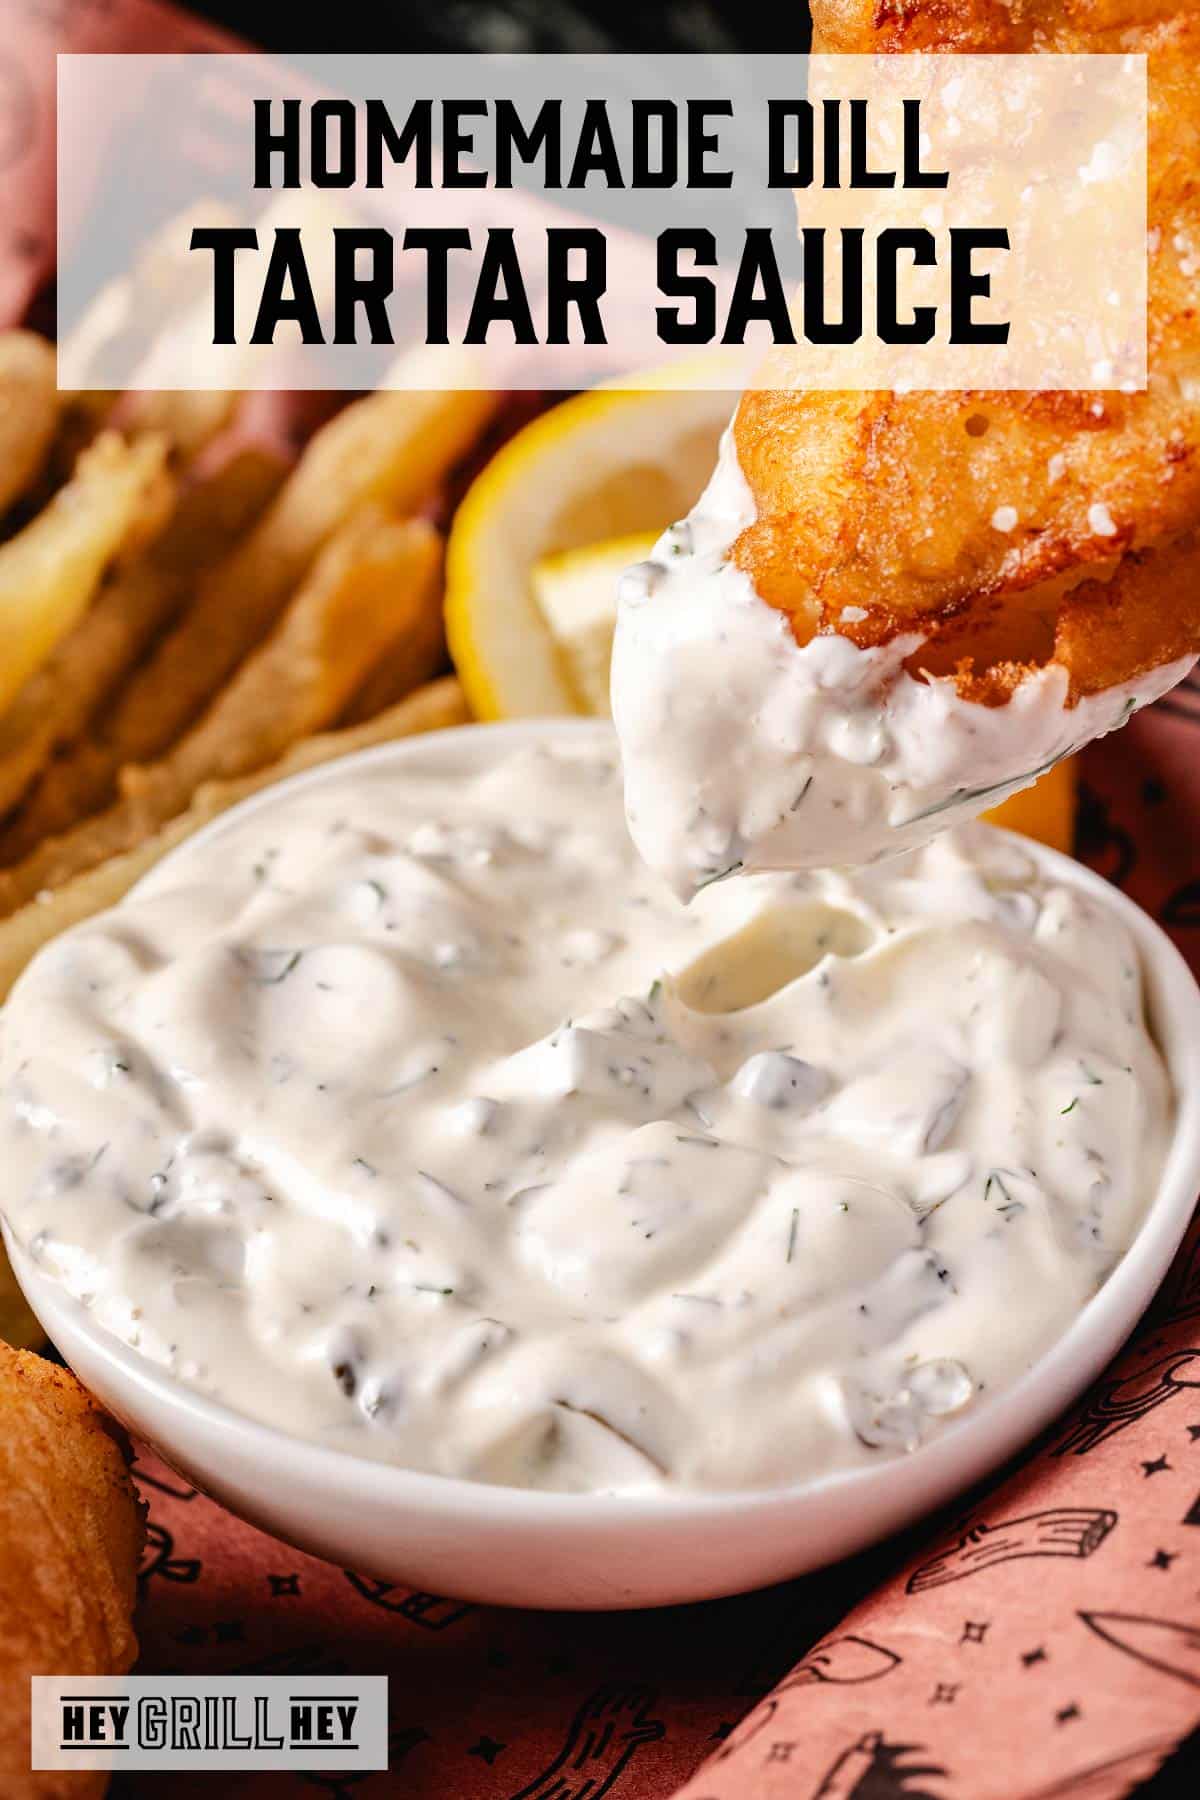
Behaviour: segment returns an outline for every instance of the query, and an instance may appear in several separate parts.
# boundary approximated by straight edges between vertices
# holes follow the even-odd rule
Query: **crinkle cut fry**
[[[157,633],[168,628],[186,601],[191,574],[227,551],[268,501],[284,476],[281,459],[254,446],[234,455],[208,479],[184,492],[158,535],[114,570],[78,623],[27,681],[0,719],[0,820],[0,861],[7,860],[8,814],[22,801],[57,753],[73,749],[96,715],[111,698]],[[19,839],[13,861],[22,854]]]
[[[402,652],[413,630],[422,631],[425,612],[436,609],[435,575],[440,565],[441,539],[424,520],[393,521],[382,508],[368,505],[352,516],[327,543],[273,631],[220,692],[203,718],[158,762],[122,771],[120,799],[103,813],[85,819],[62,836],[46,838],[21,862],[0,872],[0,911],[6,914],[107,859],[127,852],[187,807],[195,791],[206,781],[238,778],[272,762],[315,732],[330,727],[390,648]]]
[[[962,6],[815,0],[815,49],[835,53],[934,51],[1136,51],[1149,58],[1149,388],[1146,393],[1078,392],[836,393],[787,391],[787,351],[777,352],[760,379],[780,382],[745,394],[734,425],[738,457],[758,514],[733,551],[764,599],[788,614],[800,643],[817,631],[837,631],[865,647],[909,630],[936,640],[925,665],[956,672],[965,695],[1002,701],[1023,672],[1052,660],[1066,667],[1072,699],[1200,650],[1200,608],[1188,535],[1200,522],[1200,144],[1200,7],[1102,3]],[[1007,532],[992,522],[1001,508],[1017,521]]]
[[[202,571],[182,615],[129,676],[92,733],[46,769],[40,783],[0,835],[0,862],[7,866],[30,856],[44,839],[64,833],[114,800],[120,768],[161,759],[196,721],[273,627],[325,544],[360,506],[379,502],[398,514],[415,510],[472,443],[495,408],[495,396],[483,390],[458,390],[451,385],[444,389],[379,391],[349,404],[318,431],[265,511],[220,561]],[[443,368],[448,383],[455,382],[454,362]]]

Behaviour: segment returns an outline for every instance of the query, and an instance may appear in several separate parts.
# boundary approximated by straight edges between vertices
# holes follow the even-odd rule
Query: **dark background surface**
[[[571,51],[801,52],[809,48],[810,26],[807,6],[760,0],[675,0],[675,4],[635,6],[573,3],[569,0],[432,0],[395,5],[377,0],[343,0],[329,9],[303,9],[282,0],[200,0],[191,9],[272,51]]]

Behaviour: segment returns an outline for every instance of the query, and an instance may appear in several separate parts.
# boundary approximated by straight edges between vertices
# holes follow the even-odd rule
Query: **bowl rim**
[[[996,1391],[911,1454],[770,1486],[710,1490],[672,1487],[629,1493],[547,1491],[507,1486],[405,1467],[306,1439],[191,1388],[104,1328],[59,1282],[37,1270],[3,1219],[0,1226],[15,1272],[36,1314],[61,1319],[121,1380],[163,1408],[181,1413],[206,1433],[236,1434],[266,1470],[300,1466],[321,1487],[352,1493],[370,1483],[374,1500],[411,1515],[453,1515],[462,1522],[610,1527],[662,1521],[714,1522],[796,1507],[834,1496],[852,1506],[859,1492],[918,1467],[931,1485],[940,1471],[953,1478],[975,1451],[976,1477],[1030,1438],[1061,1409],[1044,1415],[1045,1393],[1081,1388],[1071,1371],[1116,1314],[1135,1316],[1153,1300],[1195,1210],[1200,1179],[1200,988],[1181,953],[1158,923],[1125,893],[1071,857],[1014,832],[989,826],[1034,858],[1043,873],[1106,904],[1124,922],[1137,944],[1152,1028],[1175,1090],[1175,1126],[1155,1193],[1126,1252],[1064,1332],[1010,1385]],[[282,798],[346,774],[460,749],[469,737],[476,743],[612,736],[608,720],[578,716],[468,724],[390,741],[313,766],[268,786],[223,813],[170,852],[130,890],[133,897],[168,875],[175,860]]]

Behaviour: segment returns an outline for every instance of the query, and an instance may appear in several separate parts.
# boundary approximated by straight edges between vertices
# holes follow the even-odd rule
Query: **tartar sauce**
[[[926,842],[939,831],[1029,785],[1054,762],[1114,727],[1181,680],[1196,659],[1187,657],[1067,707],[1067,671],[1053,664],[1025,677],[1004,706],[992,707],[960,698],[952,678],[913,675],[903,666],[924,639],[910,632],[867,650],[833,632],[798,646],[785,615],[764,602],[728,552],[756,514],[730,431],[726,431],[715,475],[690,516],[663,535],[651,558],[622,577],[612,672],[612,711],[624,755],[628,826],[641,854],[684,897],[731,872],[866,863]]]
[[[1167,1079],[1144,1020],[1139,960],[1121,921],[1075,888],[1047,881],[1017,843],[977,826],[859,873],[764,874],[714,887],[685,909],[643,868],[624,827],[619,759],[608,727],[586,726],[516,752],[482,729],[286,791],[171,859],[125,903],[47,946],[18,983],[2,1018],[0,1122],[6,1216],[23,1247],[118,1336],[198,1390],[294,1433],[374,1458],[493,1482],[576,1491],[783,1484],[909,1449],[1030,1365],[1076,1314],[1128,1245],[1156,1183],[1172,1113]]]

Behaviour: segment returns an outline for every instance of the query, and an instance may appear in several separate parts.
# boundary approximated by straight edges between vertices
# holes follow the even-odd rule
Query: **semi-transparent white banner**
[[[297,56],[286,63],[246,56],[60,56],[59,245],[60,385],[71,388],[361,388],[377,384],[569,389],[674,363],[694,385],[740,387],[750,378],[812,388],[1139,389],[1146,381],[1146,74],[1141,56]]]

